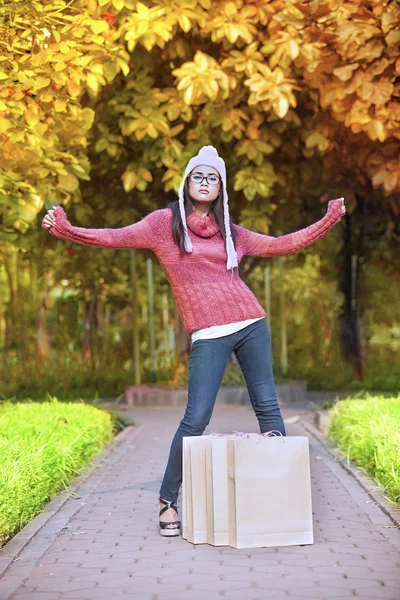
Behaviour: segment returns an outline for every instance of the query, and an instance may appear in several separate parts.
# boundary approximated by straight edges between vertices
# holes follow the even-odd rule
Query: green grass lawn
[[[400,393],[395,397],[388,397],[367,395],[366,399],[345,399],[337,402],[329,412],[331,421],[328,435],[332,442],[352,461],[367,474],[373,478],[381,488],[387,500],[396,506],[400,506]]]
[[[109,412],[82,402],[60,402],[51,396],[47,402],[1,402],[0,408],[0,548],[41,511],[46,504],[59,492],[69,487],[71,480],[83,471],[91,461],[114,437],[117,427],[114,416]]]

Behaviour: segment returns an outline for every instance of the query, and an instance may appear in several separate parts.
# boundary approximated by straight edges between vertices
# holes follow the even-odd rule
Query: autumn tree
[[[341,286],[347,299],[344,330],[352,330],[348,358],[360,351],[351,291],[359,279],[359,269],[349,268],[355,254],[357,263],[374,237],[385,238],[388,253],[399,238],[398,222],[400,185],[399,136],[400,13],[397,2],[376,0],[329,0],[316,2],[277,0],[266,2],[235,0],[215,2],[204,0],[138,2],[134,0],[54,0],[42,2],[4,2],[0,11],[0,33],[3,51],[0,69],[0,133],[3,139],[0,161],[0,214],[2,239],[17,242],[43,208],[62,202],[83,226],[119,225],[163,204],[176,193],[186,161],[205,143],[214,143],[227,161],[231,209],[237,222],[262,232],[291,231],[322,215],[321,205],[332,197],[345,196],[347,214],[344,223],[344,278]],[[249,269],[258,263],[256,259],[244,265]],[[362,367],[355,368],[361,378]]]

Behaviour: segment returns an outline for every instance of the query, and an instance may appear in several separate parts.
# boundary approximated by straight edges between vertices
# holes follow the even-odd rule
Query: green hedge
[[[388,501],[397,506],[400,506],[400,394],[396,397],[388,398],[389,397],[367,395],[366,399],[354,399],[350,398],[337,402],[329,412],[331,418],[328,436],[347,457],[378,483]]]
[[[113,437],[118,427],[115,416],[109,412],[82,402],[60,402],[49,395],[45,402],[25,402],[15,403],[8,400],[0,403],[0,548],[39,513],[52,497],[69,486],[70,481],[85,469],[93,457],[100,453]]]

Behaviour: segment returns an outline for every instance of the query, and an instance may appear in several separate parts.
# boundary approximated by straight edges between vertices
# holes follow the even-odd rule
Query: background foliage
[[[76,369],[78,387],[98,377],[103,390],[107,388],[105,364],[119,378],[124,364],[128,378],[130,354],[128,263],[127,253],[81,247],[50,238],[39,226],[46,208],[63,203],[72,222],[87,227],[124,226],[173,199],[188,159],[204,144],[213,143],[227,162],[230,209],[237,224],[271,235],[297,230],[324,216],[327,199],[344,196],[347,213],[339,226],[314,248],[287,261],[285,284],[290,305],[289,354],[292,373],[327,382],[329,369],[344,376],[337,384],[368,380],[373,368],[391,377],[390,349],[398,353],[399,320],[394,273],[398,272],[400,192],[399,131],[400,17],[397,2],[376,0],[243,2],[202,0],[137,2],[133,0],[65,0],[35,1],[5,0],[0,7],[0,255],[3,265],[0,270],[0,329],[8,391],[21,375],[30,382],[52,376],[68,386]],[[155,259],[150,252],[142,251],[138,277],[144,376],[148,358],[145,257]],[[187,344],[172,299],[168,300],[168,318],[177,336],[177,353],[165,361],[166,377],[183,360]],[[262,299],[261,269],[267,261],[256,257],[245,260],[241,274]],[[155,269],[156,307],[160,328],[158,347],[164,339],[161,298],[169,290],[162,271]],[[382,283],[388,291],[382,304]]]

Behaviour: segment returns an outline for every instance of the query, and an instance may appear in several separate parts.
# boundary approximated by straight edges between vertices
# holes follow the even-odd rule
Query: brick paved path
[[[286,597],[297,600],[371,599],[400,600],[400,531],[389,528],[391,521],[369,498],[356,481],[336,462],[313,435],[310,439],[315,544],[311,545],[271,548],[242,549],[191,544],[181,537],[163,539],[158,532],[158,493],[172,438],[183,412],[183,407],[138,408],[129,411],[136,419],[137,425],[105,460],[79,488],[79,497],[70,498],[32,540],[6,572],[0,584],[0,600],[86,600],[130,598],[137,600],[174,600],[271,599]],[[217,431],[228,432],[234,429],[259,432],[257,422],[250,406],[217,405],[205,434]],[[286,425],[288,435],[308,435],[301,422]],[[300,411],[283,407],[284,419]],[[181,517],[181,495],[177,501]]]

